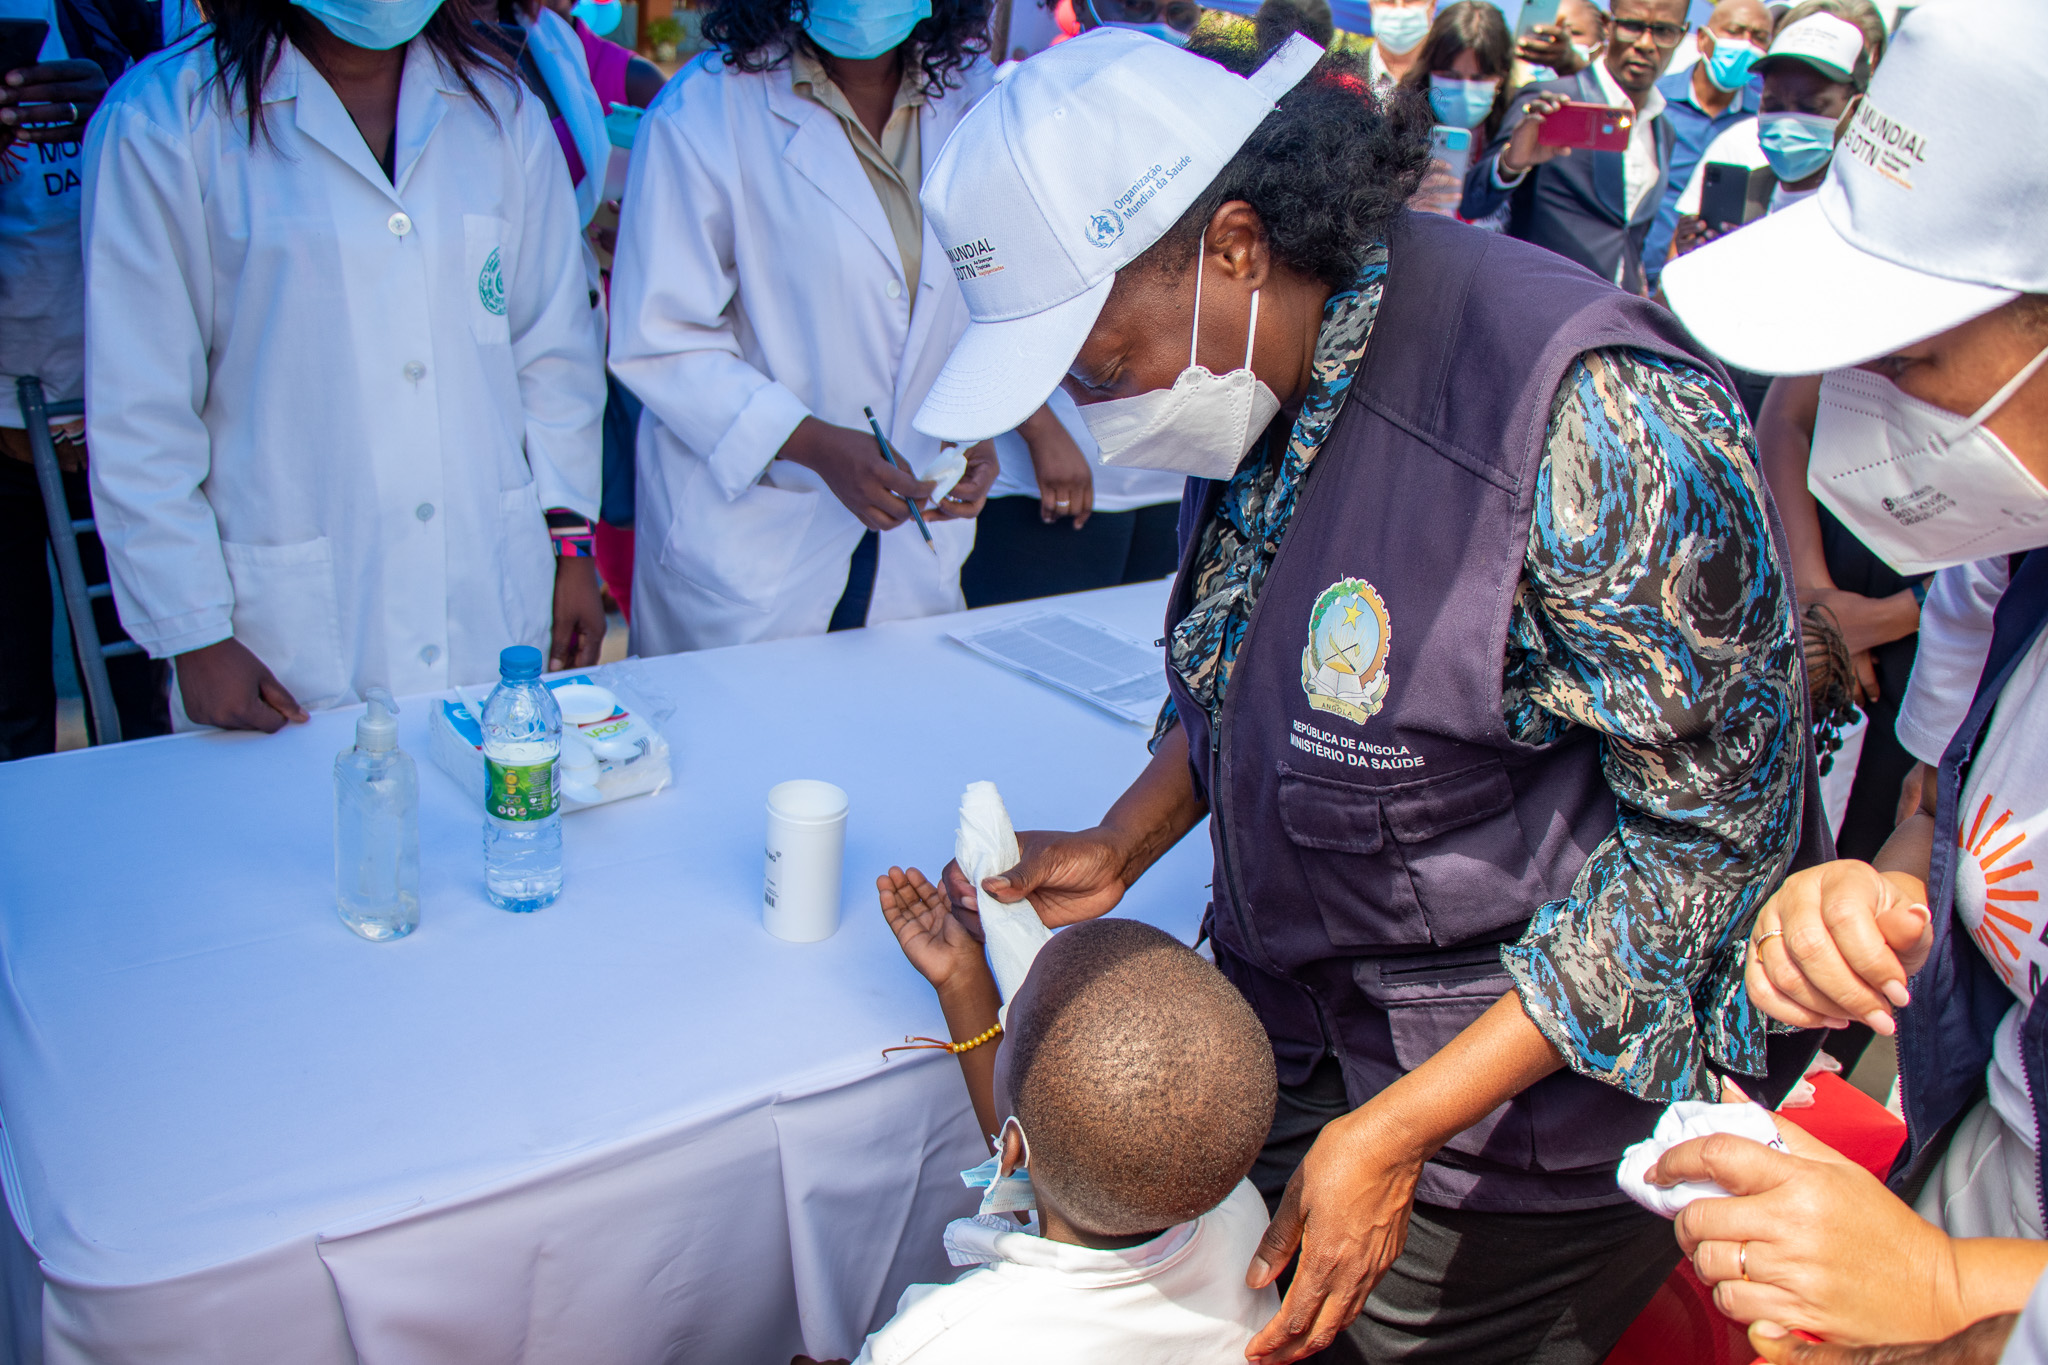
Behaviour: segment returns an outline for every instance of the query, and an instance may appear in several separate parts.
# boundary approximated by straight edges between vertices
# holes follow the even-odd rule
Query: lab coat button
[[[441,651],[437,645],[429,644],[420,650],[420,658],[425,665],[432,666],[439,659]]]
[[[412,223],[408,215],[403,212],[398,212],[391,215],[387,222],[388,229],[395,235],[402,237],[410,232],[412,228]]]
[[[416,516],[422,523],[431,520],[435,513],[435,507],[429,502],[422,502],[416,509]]]
[[[886,284],[885,291],[888,297],[893,300],[901,297],[902,289],[898,281],[891,279]]]
[[[426,370],[425,366],[417,361],[409,361],[402,368],[402,374],[408,381],[417,382],[424,377]]]

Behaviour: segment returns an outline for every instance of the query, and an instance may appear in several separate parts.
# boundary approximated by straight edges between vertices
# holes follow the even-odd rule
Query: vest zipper
[[[1221,821],[1221,836],[1217,841],[1221,874],[1241,942],[1256,952],[1260,968],[1290,981],[1252,932],[1248,905],[1244,901],[1231,854],[1234,836],[1232,823],[1228,818],[1231,774],[1226,737],[1233,711],[1227,685],[1225,695],[1219,704],[1216,722],[1211,731],[1212,821]],[[1324,462],[1319,458],[1312,463],[1288,523],[1289,531],[1306,512]],[[1250,658],[1248,649],[1269,597],[1262,590],[1247,620],[1244,634],[1239,643],[1238,657],[1241,662]],[[1262,585],[1271,583],[1288,546],[1286,531],[1261,577]],[[1327,1046],[1333,1036],[1322,1018],[1320,1001],[1316,1008]],[[1324,446],[1334,433],[1340,412],[1325,431]]]

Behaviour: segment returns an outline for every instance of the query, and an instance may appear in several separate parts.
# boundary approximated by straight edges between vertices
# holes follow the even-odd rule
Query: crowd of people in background
[[[2048,37],[2017,0],[1933,0],[1913,23],[1877,0],[1564,0],[1521,22],[1490,0],[1277,0],[1205,9],[1184,0],[707,0],[703,53],[667,73],[610,36],[618,6],[576,0],[0,0],[0,350],[0,760],[49,753],[58,742],[49,523],[18,390],[85,409],[50,428],[61,494],[81,536],[99,640],[140,646],[108,663],[125,738],[205,726],[273,732],[320,709],[489,681],[504,646],[536,645],[554,668],[591,666],[618,623],[643,655],[753,643],[1184,574],[1199,585],[1170,636],[1175,691],[1143,789],[1168,847],[1219,794],[1188,791],[1188,726],[1216,726],[1255,595],[1291,591],[1273,555],[1367,342],[1425,322],[1389,284],[1385,238],[1398,230],[1479,281],[1508,260],[1563,334],[1603,308],[1599,347],[1513,376],[1544,387],[1544,420],[1499,477],[1542,482],[1536,530],[1499,569],[1515,614],[1486,695],[1448,726],[1514,757],[1593,732],[1611,759],[1576,773],[1628,832],[1539,898],[1517,980],[1555,1052],[1480,1108],[1621,1088],[1638,1099],[1689,1096],[1704,1047],[1761,1066],[1763,1019],[1834,1030],[1827,1047],[1849,1062],[1913,1000],[1932,1016],[1903,1060],[1917,1203],[1809,1157],[1719,1143],[1666,1157],[1669,1180],[1713,1178],[1739,1195],[1680,1219],[1678,1240],[1729,1313],[1865,1340],[1914,1340],[2019,1311],[2043,1264],[2039,1122],[2048,1091],[2038,906],[2005,899],[1999,829],[2030,836],[2045,816],[2035,715],[2040,651],[2026,652],[2048,598],[2030,527],[2048,470],[2042,157],[1997,148],[2039,126]],[[1206,216],[1156,250],[1191,256],[1138,295],[1079,258],[1046,305],[1020,257],[1068,250],[1029,214],[962,238],[934,223],[941,147],[1042,53],[1104,28],[1144,36],[1253,80],[1277,52],[1324,64],[1280,104],[1299,145],[1250,135]],[[1986,441],[1984,533],[1932,548],[1832,488],[1851,447],[1906,434],[1955,450]],[[1108,414],[1119,401],[1248,369],[1304,415],[1291,444],[1237,470],[1136,458],[1161,415]],[[1667,609],[1619,658],[1593,617],[1634,610],[1574,558],[1664,495],[1623,477],[1638,446],[1662,452],[1690,530],[1642,580]],[[1678,739],[1630,709],[1652,666],[1722,648],[1764,659],[1738,714],[1701,683]],[[999,326],[1030,316],[1072,361],[1061,388],[976,426],[1027,360]],[[1347,1105],[1344,1074],[1282,1056],[1277,1095],[1299,1121],[1294,1162]],[[1333,166],[1380,177],[1375,237],[1353,241],[1314,216]],[[1635,976],[1590,987],[1604,952],[1552,923],[1574,897],[1603,904]],[[1261,953],[1219,916],[1217,962],[1275,1031]],[[1626,888],[1645,866],[1681,869],[1702,939]],[[1281,787],[1275,839],[1346,851],[1363,835],[1298,813]],[[1937,1261],[1969,1281],[1969,1293],[1911,1306],[1882,1296]],[[1142,197],[1088,217],[1080,250],[1116,251]],[[1321,1288],[1304,1326],[1260,1338],[1283,1359],[1341,1316]],[[1457,445],[1463,419],[1433,411],[1394,422],[1416,442]],[[1568,1233],[1610,1257],[1642,1233],[1579,1219]],[[1299,1208],[1302,1177],[1253,1169],[1269,1209]],[[1699,854],[1696,800],[1729,812],[1718,859]],[[1668,605],[1710,579],[1729,616],[1708,622]],[[1790,748],[1730,737],[1769,715],[1797,734]],[[1413,592],[1493,592],[1458,564]],[[900,935],[930,886],[883,891]],[[1461,1331],[1412,1283],[1414,1321]],[[1143,108],[1092,138],[1148,137]],[[1610,137],[1559,135],[1591,105]],[[1460,1222],[1415,1215],[1454,1255]],[[1292,392],[1264,381],[1282,334]],[[1793,818],[1812,784],[1826,829]],[[1555,502],[1574,476],[1599,508]],[[1371,1350],[1405,1340],[1382,1316]]]

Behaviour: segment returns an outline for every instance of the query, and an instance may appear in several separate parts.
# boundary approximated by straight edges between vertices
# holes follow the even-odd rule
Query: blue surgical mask
[[[1022,1166],[1005,1175],[1001,1173],[1002,1133],[990,1140],[997,1150],[984,1163],[959,1173],[964,1185],[985,1190],[977,1214],[986,1214],[1036,1210],[1036,1202],[1028,1171]],[[1022,1140],[1024,1131],[1012,1115],[1005,1120],[1004,1131],[1015,1124]],[[1029,1163],[1028,1139],[1024,1139],[1024,1162]]]
[[[1713,33],[1712,38],[1713,47],[1706,59],[1707,74],[1712,84],[1725,93],[1740,90],[1748,82],[1752,66],[1762,55],[1757,48],[1745,41]]]
[[[292,0],[315,17],[336,37],[352,45],[371,50],[389,50],[404,45],[423,29],[440,7],[441,0]]]
[[[1469,130],[1481,124],[1493,109],[1499,85],[1498,80],[1468,80],[1433,73],[1430,78],[1430,103],[1437,122]]]
[[[1759,118],[1758,138],[1762,153],[1781,183],[1793,183],[1807,179],[1824,168],[1833,154],[1838,120],[1827,116],[1802,113],[1763,113]]]
[[[572,8],[572,17],[581,20],[595,36],[606,37],[617,28],[622,19],[623,5],[620,0],[579,0]]]
[[[805,31],[825,52],[847,59],[862,60],[878,57],[903,44],[917,24],[933,14],[931,0],[812,0]]]
[[[1387,51],[1400,56],[1412,51],[1426,39],[1432,20],[1432,6],[1391,6],[1375,4],[1371,6],[1373,39]]]
[[[1111,21],[1103,26],[1130,30],[1146,34],[1167,42],[1177,47],[1184,47],[1188,44],[1190,35],[1183,33],[1167,24],[1161,23],[1139,23]]]

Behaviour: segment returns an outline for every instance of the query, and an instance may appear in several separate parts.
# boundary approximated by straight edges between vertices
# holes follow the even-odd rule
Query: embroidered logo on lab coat
[[[484,308],[493,315],[502,316],[506,313],[506,291],[499,250],[494,248],[484,262],[478,276],[477,287],[480,300]]]
[[[1308,641],[1302,657],[1302,687],[1312,709],[1335,714],[1362,725],[1383,706],[1389,684],[1386,668],[1391,629],[1384,602],[1370,583],[1361,579],[1345,578],[1331,585],[1317,598],[1310,615]]]

